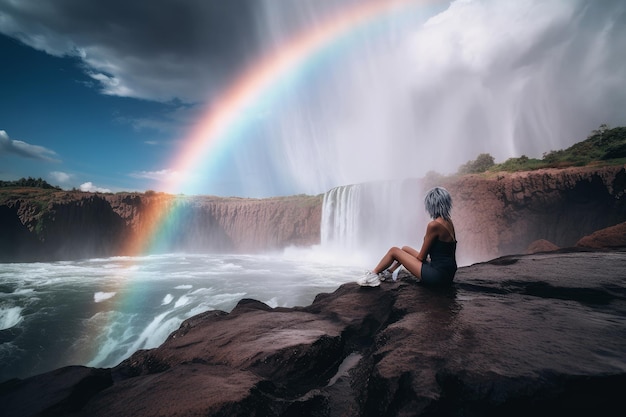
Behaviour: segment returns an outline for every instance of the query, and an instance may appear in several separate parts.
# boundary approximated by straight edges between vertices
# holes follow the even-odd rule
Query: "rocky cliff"
[[[279,249],[292,245],[310,245],[320,243],[322,196],[298,196],[262,199],[203,197],[185,197],[154,193],[143,194],[123,193],[113,195],[51,191],[0,191],[0,261],[27,261],[49,259],[70,259],[127,254],[131,252],[128,243],[148,236],[155,223],[160,222],[158,239],[151,242],[150,251],[225,251],[246,252]],[[411,181],[405,191],[421,195],[430,186],[443,185],[452,192],[455,207],[453,211],[459,243],[459,261],[464,265],[508,254],[524,253],[534,241],[543,241],[558,247],[573,247],[580,239],[598,230],[626,222],[626,166],[618,166],[553,169],[514,173],[496,173],[434,178]]]
[[[320,294],[309,307],[273,308],[254,300],[242,300],[232,312],[210,311],[188,319],[157,349],[139,351],[113,369],[70,367],[22,380],[10,380],[0,385],[0,402],[3,416],[151,416],[373,416],[618,416],[623,414],[623,389],[626,383],[626,251],[554,253],[507,257],[459,269],[453,288],[439,289],[423,287],[404,274],[399,282],[385,282],[376,288],[345,284],[332,294]]]
[[[240,252],[279,249],[292,245],[311,245],[320,241],[321,196],[298,196],[256,199],[205,197],[184,197],[161,194],[122,193],[113,195],[24,189],[5,191],[0,200],[0,261],[25,261],[57,259],[71,259],[131,254],[128,243],[148,236],[158,222],[159,236],[150,243],[149,250],[160,251],[189,250],[218,252],[223,251]]]
[[[534,241],[545,240],[559,247],[573,247],[583,237],[597,231],[626,221],[626,166],[600,167],[587,167],[543,170],[524,172],[468,175],[456,178],[446,178],[441,181],[449,190],[453,196],[455,206],[453,212],[459,243],[459,256],[466,262],[483,261],[507,254],[524,253]]]
[[[159,228],[161,235],[162,250],[186,250],[251,252],[279,249],[292,245],[310,245],[320,242],[321,196],[295,196],[261,199],[227,198],[205,196],[195,197],[173,196],[165,194],[119,194],[104,196],[111,208],[128,226],[132,235],[144,236],[147,229],[151,229],[155,222],[161,222]],[[164,218],[158,219],[164,213]]]
[[[80,258],[98,256],[110,256],[115,254],[128,231],[124,221],[112,209],[109,203],[102,196],[85,193],[45,192],[40,190],[20,190],[4,197],[0,210],[0,228],[3,232],[0,236],[0,261],[26,261],[54,259]]]

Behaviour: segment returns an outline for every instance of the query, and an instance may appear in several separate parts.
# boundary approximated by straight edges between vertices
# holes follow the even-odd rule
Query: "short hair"
[[[444,187],[434,187],[427,192],[424,201],[425,207],[432,219],[436,219],[437,217],[441,217],[446,220],[450,220],[451,218],[450,212],[452,208],[452,199],[450,194]]]

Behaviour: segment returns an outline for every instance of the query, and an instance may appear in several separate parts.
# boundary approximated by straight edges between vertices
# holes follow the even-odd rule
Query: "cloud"
[[[4,130],[0,130],[0,154],[5,153],[17,155],[21,157],[40,160],[48,162],[61,162],[56,157],[57,154],[54,151],[42,146],[34,145],[18,140],[12,140]]]
[[[95,186],[92,182],[85,182],[79,186],[79,189],[84,192],[93,192],[106,193],[110,193],[113,192],[109,189],[99,187]]]
[[[49,175],[51,179],[59,183],[64,184],[68,183],[72,176],[73,175],[64,172],[58,171],[51,171]]]
[[[192,0],[182,1],[160,0],[143,1],[113,0],[70,0],[42,2],[38,0],[0,0],[0,32],[20,40],[30,46],[56,56],[74,56],[83,63],[86,73],[99,83],[102,93],[113,95],[161,101],[179,99],[188,103],[206,102],[244,68],[268,50],[306,23],[315,23],[320,17],[320,10],[329,11],[356,0],[316,0],[312,2],[277,2],[273,0]],[[290,15],[285,25],[278,29],[274,17],[276,10]]]
[[[423,116],[419,123],[423,127],[435,121],[431,134],[439,130],[441,136],[463,137],[469,151],[479,144],[500,158],[525,154],[537,156],[543,151],[565,147],[573,140],[580,140],[601,123],[622,123],[626,121],[613,104],[619,102],[626,106],[626,91],[622,81],[626,76],[626,3],[613,1],[587,2],[579,0],[557,1],[526,0],[520,1],[480,0],[460,0],[452,3],[447,10],[432,18],[411,38],[408,56],[412,56],[412,87],[416,103]],[[440,128],[452,115],[456,123]]]
[[[626,93],[626,3],[622,0],[464,0],[432,2],[440,13],[428,21],[423,1],[416,0],[415,17],[410,14],[359,33],[339,53],[330,55],[303,84],[269,104],[259,129],[246,131],[264,153],[238,148],[236,153],[226,155],[235,176],[250,171],[275,173],[276,184],[287,178],[302,192],[317,193],[336,185],[366,181],[371,175],[418,176],[430,170],[449,173],[481,152],[491,152],[498,160],[523,154],[539,157],[542,152],[571,145],[602,123],[617,125],[625,123]],[[215,95],[261,55],[310,24],[322,24],[328,10],[356,3],[360,0],[301,0],[295,1],[257,0],[207,0],[131,2],[124,0],[0,1],[0,31],[55,56],[74,55],[104,94],[181,103],[180,109],[168,114],[146,114],[139,118],[121,120],[140,130],[167,132],[170,137],[183,137],[180,126],[207,109]],[[132,177],[166,182],[180,174],[170,170],[133,172]],[[374,171],[372,166],[393,167]]]
[[[135,118],[129,118],[125,116],[118,116],[117,119],[120,123],[125,123],[130,125],[137,131],[151,130],[168,133],[174,136],[184,134],[184,130],[181,130],[181,126],[190,126],[202,116],[203,106],[183,105],[179,105],[173,109],[150,116]]]
[[[167,182],[179,179],[183,174],[177,171],[169,169],[162,169],[164,170],[152,171],[139,171],[131,173],[130,176],[134,178],[143,179],[147,179],[162,182]]]
[[[149,2],[129,2],[125,0],[73,0],[41,2],[37,0],[0,1],[0,32],[16,38],[35,48],[56,56],[75,56],[84,64],[86,73],[99,83],[103,93],[113,95],[163,101],[168,101],[177,98],[189,102],[204,101],[209,93],[233,75],[233,69],[239,67],[257,53],[259,48],[256,27],[256,0],[205,1],[195,0],[176,2],[168,0],[153,0]]]

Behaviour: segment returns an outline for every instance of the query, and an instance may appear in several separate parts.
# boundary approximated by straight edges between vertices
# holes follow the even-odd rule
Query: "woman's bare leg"
[[[417,258],[419,255],[419,251],[411,247],[407,246],[403,246],[402,249],[404,251]]]
[[[418,259],[419,251],[411,247],[407,246],[402,246],[401,250],[408,253]],[[399,262],[395,261],[394,262],[389,268],[387,268],[392,274],[403,265]],[[421,271],[421,266],[419,267],[420,271]]]
[[[393,255],[392,251],[396,252],[398,248],[393,246],[382,259],[377,266],[373,271],[375,273],[379,273],[387,269],[393,272],[402,265]],[[417,258],[419,252],[416,250],[408,246],[404,246],[401,250],[408,253],[413,256]]]
[[[407,246],[405,246],[401,247],[402,251],[406,252],[413,256],[417,258],[419,254],[419,251],[411,247]],[[391,266],[390,265],[387,269],[391,272],[395,272],[398,268],[402,266],[402,264],[396,261],[394,261]]]
[[[396,261],[398,264],[394,269],[394,270],[401,264],[412,274],[421,280],[421,272],[422,262],[417,259],[417,255],[419,252],[409,247],[406,247],[401,249],[397,247],[392,247],[383,257],[379,263],[373,271],[375,273],[379,273],[388,268]],[[410,250],[403,250],[407,248]]]

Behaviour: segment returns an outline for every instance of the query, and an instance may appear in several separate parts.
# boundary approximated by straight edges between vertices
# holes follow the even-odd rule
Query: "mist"
[[[449,174],[480,153],[490,153],[499,162],[523,155],[540,158],[544,152],[564,148],[583,139],[600,124],[619,125],[625,122],[621,103],[626,105],[626,94],[621,84],[626,75],[623,58],[626,46],[625,4],[613,2],[557,1],[463,1],[429,7],[419,2],[406,13],[381,18],[378,23],[355,34],[347,46],[334,50],[325,61],[295,84],[264,112],[258,125],[267,137],[233,149],[233,157],[251,194],[270,183],[275,187],[313,194],[325,192],[337,186],[373,181],[421,177],[430,171]],[[296,33],[318,24],[346,1],[301,1],[288,6],[268,0],[260,2],[259,25],[268,48],[280,45]]]

